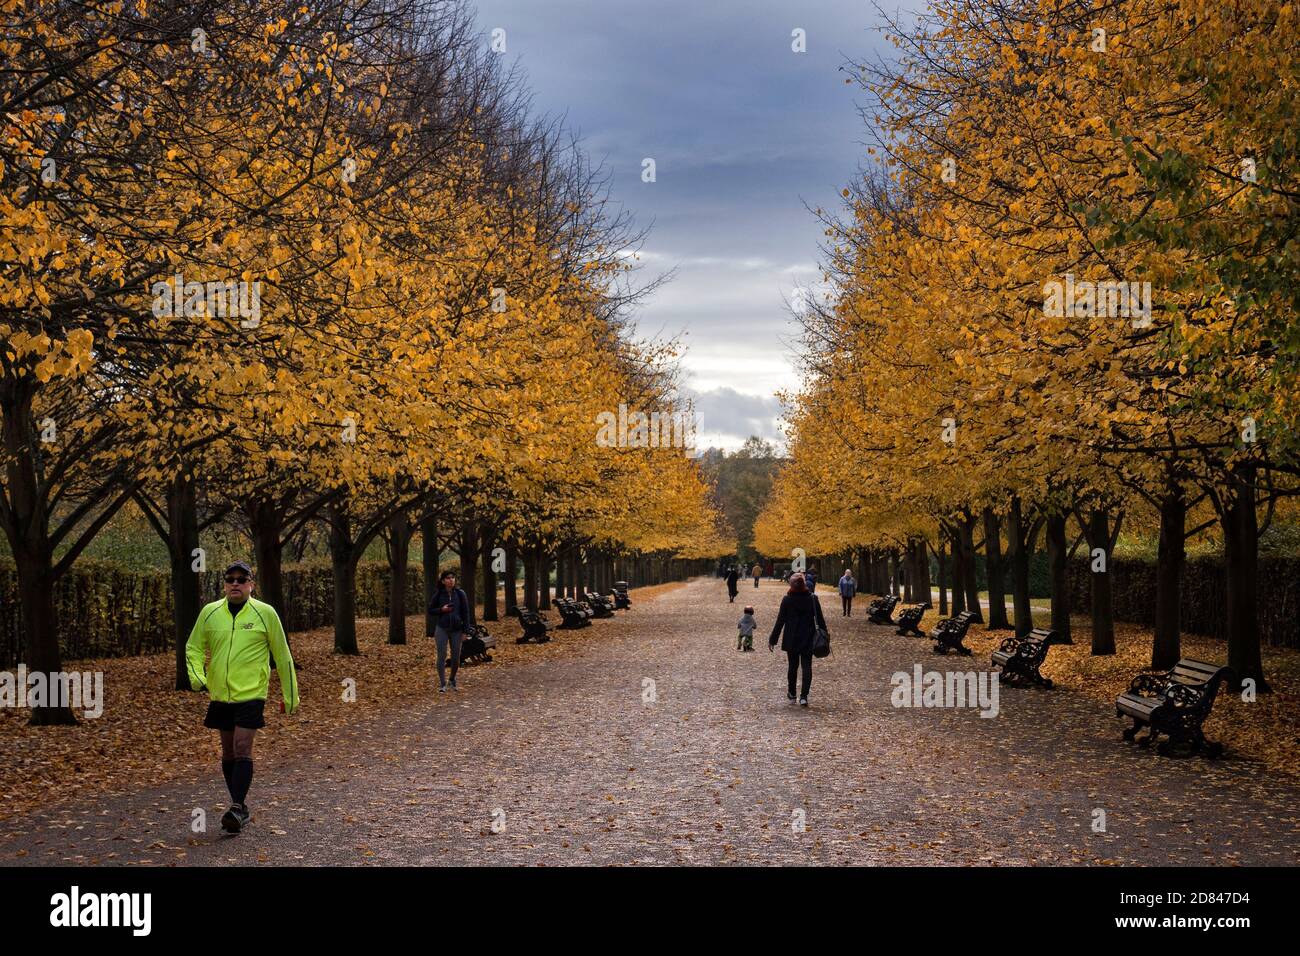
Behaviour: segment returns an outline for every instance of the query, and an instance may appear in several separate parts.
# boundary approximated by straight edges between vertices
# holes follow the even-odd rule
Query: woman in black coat
[[[796,698],[796,678],[802,665],[802,681],[799,704],[807,707],[811,681],[812,652],[816,626],[826,627],[819,601],[808,589],[803,574],[793,574],[790,579],[790,589],[782,600],[777,618],[769,639],[769,651],[773,650],[782,631],[781,648],[788,654],[788,699],[792,704]]]
[[[726,579],[729,596],[729,603],[733,603],[738,591],[738,584],[739,572],[735,566],[730,566]]]

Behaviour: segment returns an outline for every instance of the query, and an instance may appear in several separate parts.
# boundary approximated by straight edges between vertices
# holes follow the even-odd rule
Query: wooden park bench
[[[1170,755],[1174,745],[1189,744],[1191,753],[1203,750],[1210,759],[1222,755],[1224,745],[1207,741],[1202,732],[1202,725],[1212,709],[1220,684],[1226,681],[1235,682],[1235,675],[1230,668],[1184,657],[1167,673],[1142,673],[1133,678],[1128,691],[1118,696],[1116,703],[1117,715],[1131,718],[1134,724],[1123,732],[1124,739],[1131,742],[1143,726],[1150,728],[1147,736],[1137,740],[1138,746],[1147,747],[1163,732],[1170,740],[1161,742],[1157,749],[1162,755]]]
[[[560,626],[567,629],[575,629],[589,625],[593,612],[587,604],[564,598],[556,598],[553,603],[562,618]]]
[[[587,592],[584,599],[591,609],[595,618],[606,618],[614,616],[614,603],[611,598],[591,592]]]
[[[553,629],[554,625],[538,612],[524,607],[518,607],[519,622],[524,630],[522,636],[515,641],[520,644],[532,641],[538,643],[544,643],[550,640],[549,631]]]
[[[464,629],[460,652],[462,664],[473,663],[486,663],[491,661],[493,657],[487,652],[496,646],[496,639],[481,624],[473,624]]]
[[[1001,668],[998,679],[1004,683],[1026,682],[1040,685],[1048,689],[1053,688],[1053,682],[1041,675],[1040,668],[1047,654],[1049,647],[1058,640],[1055,631],[1037,628],[1022,637],[1011,637],[1004,640],[997,651],[992,654],[992,664]]]
[[[900,612],[896,622],[897,626],[897,634],[902,635],[912,633],[924,639],[926,635],[919,627],[920,622],[929,606],[928,604],[918,604],[904,609]]]
[[[630,609],[631,605],[629,590],[629,585],[627,581],[616,581],[613,586],[612,593],[614,600],[615,607],[618,609]]]
[[[893,625],[892,613],[899,600],[897,596],[892,594],[873,599],[868,606],[867,611],[869,621],[876,624]]]
[[[967,656],[972,654],[971,649],[966,647],[963,642],[969,626],[977,617],[974,613],[967,611],[954,616],[940,620],[931,632],[930,637],[935,643],[933,652],[946,655],[951,649]]]

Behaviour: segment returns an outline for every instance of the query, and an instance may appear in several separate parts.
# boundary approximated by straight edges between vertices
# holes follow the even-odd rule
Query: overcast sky
[[[772,0],[477,0],[485,45],[493,29],[505,30],[506,55],[527,74],[537,112],[565,115],[591,157],[607,166],[614,198],[651,230],[642,255],[648,274],[676,268],[676,277],[640,310],[636,322],[643,336],[684,337],[687,384],[698,394],[699,446],[737,447],[749,433],[778,438],[775,391],[798,383],[791,350],[797,332],[786,305],[795,286],[817,281],[821,228],[806,206],[838,209],[839,191],[853,176],[865,151],[854,91],[840,69],[848,56],[858,60],[884,48],[878,17],[868,3],[830,0],[795,3]],[[654,158],[656,182],[642,182],[643,159]],[[806,31],[806,53],[792,51],[794,29]]]

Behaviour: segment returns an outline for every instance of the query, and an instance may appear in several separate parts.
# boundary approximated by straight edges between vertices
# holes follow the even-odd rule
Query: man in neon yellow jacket
[[[298,709],[299,699],[294,664],[282,625],[274,608],[251,597],[255,582],[250,566],[237,561],[224,571],[225,597],[203,607],[187,642],[186,655],[191,686],[195,691],[208,690],[210,702],[204,725],[220,732],[222,747],[222,769],[233,804],[222,818],[222,828],[236,834],[251,820],[245,800],[253,778],[253,743],[256,730],[264,726],[264,707],[268,691],[271,656],[280,677],[284,712],[292,714]]]

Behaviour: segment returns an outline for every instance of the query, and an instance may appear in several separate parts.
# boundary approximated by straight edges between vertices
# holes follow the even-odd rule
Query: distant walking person
[[[430,602],[429,610],[439,615],[435,628],[436,660],[439,683],[439,692],[458,691],[456,680],[460,659],[464,628],[470,623],[470,609],[466,593],[456,586],[456,574],[448,569],[440,577],[440,586]],[[450,683],[446,679],[444,669],[449,646],[450,650]]]
[[[763,571],[762,565],[756,562],[751,569],[751,574],[753,578],[755,588],[758,588]]]
[[[225,597],[203,607],[186,644],[187,667],[192,690],[208,692],[210,701],[203,726],[219,731],[222,748],[222,770],[233,804],[221,819],[221,827],[229,833],[239,833],[252,818],[245,801],[253,778],[253,747],[256,731],[265,725],[264,716],[272,656],[280,679],[284,712],[291,715],[298,710],[299,697],[294,664],[282,625],[274,608],[252,597],[254,582],[251,566],[241,561],[225,568]]]
[[[734,603],[734,600],[738,593],[738,585],[739,571],[734,565],[729,567],[726,579],[729,596],[729,603]]]
[[[808,588],[809,593],[815,593],[815,590],[817,582],[817,573],[816,568],[810,568],[805,573],[806,584]]]
[[[807,707],[812,678],[811,671],[816,626],[826,627],[820,603],[807,587],[804,574],[792,574],[790,590],[782,599],[778,615],[769,639],[769,651],[774,650],[780,634],[782,650],[788,655],[787,698],[792,704],[796,698],[796,679],[802,666],[802,681],[799,698],[799,705]]]
[[[839,590],[842,600],[842,616],[851,616],[851,605],[856,592],[856,582],[852,574],[851,570],[846,568],[843,575],[839,581]]]

